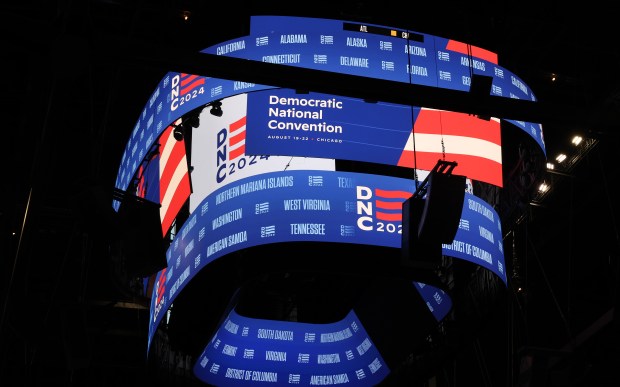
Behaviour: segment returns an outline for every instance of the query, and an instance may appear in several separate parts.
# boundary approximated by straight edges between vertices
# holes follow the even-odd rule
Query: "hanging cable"
[[[445,147],[443,133],[442,114],[441,110],[439,113],[440,129],[441,143],[442,155],[442,159],[444,162],[446,158],[445,155]]]
[[[289,166],[290,168],[290,163],[291,163],[294,157],[294,156],[290,158],[286,165],[284,169],[284,171],[288,170]]]
[[[418,187],[418,183],[417,164],[415,133],[415,126],[414,107],[409,105],[410,110],[410,114],[412,129],[411,127],[412,133],[413,157],[413,161],[414,163],[413,167],[414,173],[414,181],[416,189],[417,191]],[[409,54],[409,50],[407,50],[407,65],[409,77],[409,83],[412,84],[412,75],[411,67],[412,69],[411,59],[411,55]],[[410,43],[409,34],[407,34],[406,39],[406,47],[409,48]]]
[[[570,330],[569,324],[561,308],[553,290],[550,283],[543,266],[535,250],[534,251],[534,257],[537,264],[542,274],[545,283],[548,289],[562,321],[568,338],[571,343],[574,341]],[[529,244],[533,247],[535,246],[526,230],[526,236],[528,244]]]
[[[490,377],[488,368],[485,359],[480,343],[479,338],[474,339],[474,348],[477,362],[478,362],[484,383],[485,386],[492,387],[491,377]]]

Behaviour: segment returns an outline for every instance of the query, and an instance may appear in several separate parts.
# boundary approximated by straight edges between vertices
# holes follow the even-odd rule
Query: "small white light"
[[[539,189],[538,187],[539,192],[543,193],[548,191],[549,187],[545,182],[544,182],[540,184]]]
[[[554,170],[554,166],[555,167],[553,163],[549,162],[547,162],[546,166],[548,170]]]
[[[573,137],[572,142],[575,146],[579,145],[582,141],[583,139],[582,137],[577,135]]]
[[[567,156],[564,154],[560,154],[556,157],[556,161],[559,163],[563,162],[566,158]]]

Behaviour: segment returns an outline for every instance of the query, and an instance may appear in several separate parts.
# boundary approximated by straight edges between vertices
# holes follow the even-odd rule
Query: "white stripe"
[[[183,167],[187,165],[186,156],[184,156],[176,167],[173,175],[166,191],[162,200],[160,211],[160,215],[162,220],[163,220],[166,213],[174,195],[181,181],[187,170],[187,169]]]
[[[234,149],[235,150],[241,147],[244,147],[245,145],[245,140],[239,142],[233,146],[234,145],[229,145],[230,149],[229,148],[229,153],[232,153]]]
[[[424,111],[434,111],[445,112],[451,114],[467,114],[465,113],[461,113],[450,111],[443,110],[439,109],[429,108],[423,107],[425,108],[421,108],[421,112]],[[494,117],[489,117],[490,120],[496,122],[501,122],[500,118]]]
[[[417,133],[415,136],[415,152],[421,152],[444,153],[442,146],[442,138],[444,143],[445,153],[475,156],[485,158],[500,163],[502,162],[501,151],[501,146],[491,142],[477,138],[450,135],[428,134]],[[413,151],[413,135],[410,135],[404,149],[408,151]]]
[[[174,137],[173,133],[172,133],[174,129],[172,129],[169,134],[167,140],[165,144],[163,144],[163,149],[160,150],[160,165],[159,172],[160,180],[163,172],[162,166],[166,165],[174,147],[178,141]],[[174,122],[175,125],[179,125],[183,120],[179,119]]]
[[[176,145],[177,141],[172,134],[168,137],[168,141],[164,144],[160,154],[160,165],[159,172],[160,180],[162,175],[163,174],[164,168],[167,164],[174,147]]]

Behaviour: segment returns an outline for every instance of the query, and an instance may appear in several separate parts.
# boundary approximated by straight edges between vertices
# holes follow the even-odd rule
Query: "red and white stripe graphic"
[[[432,170],[439,160],[456,161],[458,166],[453,170],[454,174],[495,185],[499,187],[503,187],[502,166],[501,132],[499,119],[484,120],[470,114],[422,108],[414,124],[413,130],[409,137],[397,165],[424,170]]]
[[[245,155],[246,124],[246,116],[244,116],[236,121],[232,122],[229,126],[229,160],[233,160],[237,158]]]
[[[376,188],[375,193],[376,218],[381,221],[396,222],[402,222],[402,203],[413,195],[411,192],[403,191],[387,190]]]
[[[169,126],[162,134],[160,138],[159,174],[160,190],[160,204],[161,202],[160,214],[162,229],[162,234],[165,235],[171,226],[172,222],[191,193],[189,173],[184,140],[178,141],[172,136],[174,126]],[[180,124],[182,120],[177,120],[175,124]]]

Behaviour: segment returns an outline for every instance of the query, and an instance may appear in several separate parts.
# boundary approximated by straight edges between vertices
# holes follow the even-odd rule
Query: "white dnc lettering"
[[[363,186],[356,186],[357,210],[357,215],[361,215],[360,216],[357,221],[357,225],[361,230],[366,231],[373,231],[373,224],[373,208],[372,203],[370,200],[373,196],[373,192],[371,188]]]

